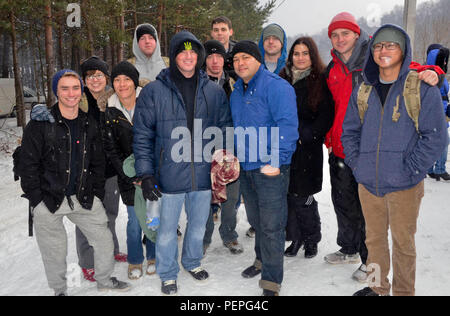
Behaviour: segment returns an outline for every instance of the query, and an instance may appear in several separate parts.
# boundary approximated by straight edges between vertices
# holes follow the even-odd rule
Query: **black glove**
[[[143,193],[143,195],[146,200],[155,201],[156,201],[163,196],[162,195],[159,189],[159,186],[156,180],[153,176],[146,176],[142,179],[142,183],[141,185]]]

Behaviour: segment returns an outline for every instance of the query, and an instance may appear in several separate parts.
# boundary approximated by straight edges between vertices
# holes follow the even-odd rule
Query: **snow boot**
[[[436,175],[436,180],[439,181],[442,179],[442,180],[446,181],[450,181],[450,175],[446,172],[442,174],[436,174],[435,177]]]
[[[303,243],[302,241],[298,240],[294,241],[293,241],[289,247],[285,250],[284,255],[284,256],[289,257],[293,257],[297,256],[297,254],[300,248],[302,247]]]
[[[173,295],[177,294],[178,289],[176,280],[170,280],[162,282],[161,288],[161,292],[165,295]]]
[[[243,278],[252,278],[260,274],[261,272],[261,268],[255,266],[255,264],[253,264],[253,265],[244,270],[241,274]]]
[[[308,259],[310,259],[316,257],[318,253],[318,247],[317,243],[314,243],[306,242],[304,247],[305,251],[304,257]]]
[[[209,277],[209,275],[207,271],[201,267],[199,267],[188,271],[191,275],[196,281],[204,281],[208,279]]]
[[[239,244],[237,240],[234,241],[225,243],[224,242],[224,246],[229,249],[232,254],[239,254],[243,253],[243,247]]]
[[[354,293],[353,296],[380,296],[380,295],[373,291],[370,287],[367,287],[363,289]]]

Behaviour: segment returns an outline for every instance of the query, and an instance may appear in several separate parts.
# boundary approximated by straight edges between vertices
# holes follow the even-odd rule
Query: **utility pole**
[[[404,7],[403,26],[406,31],[411,39],[411,43],[413,56],[414,58],[414,48],[415,36],[416,16],[416,12],[417,0],[404,0]]]

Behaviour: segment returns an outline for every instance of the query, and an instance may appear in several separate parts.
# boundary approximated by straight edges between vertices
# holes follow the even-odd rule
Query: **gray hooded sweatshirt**
[[[141,50],[138,45],[138,41],[136,31],[140,26],[145,25],[149,26],[154,29],[157,37],[158,37],[156,29],[150,24],[140,24],[136,29],[134,33],[133,46],[133,53],[135,57],[135,63],[131,62],[134,64],[140,75],[139,80],[146,79],[152,81],[156,80],[156,78],[162,69],[168,68],[161,55],[160,41],[156,38],[156,47],[154,52],[151,58],[147,58],[147,57]]]

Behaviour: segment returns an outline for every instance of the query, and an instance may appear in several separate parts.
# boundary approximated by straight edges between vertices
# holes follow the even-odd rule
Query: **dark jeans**
[[[255,247],[256,259],[262,263],[262,273],[260,285],[263,289],[279,290],[283,279],[283,265],[287,218],[288,211],[287,202],[287,195],[289,180],[290,168],[288,164],[280,168],[281,172],[279,176],[272,177],[262,174],[259,169],[250,171],[241,170],[240,178],[241,190],[243,197],[248,219],[250,224],[255,230]]]
[[[236,205],[239,199],[239,195],[240,189],[239,180],[235,181],[235,182],[228,184],[226,188],[227,192],[227,201],[221,204],[221,224],[219,228],[219,232],[223,243],[226,243],[236,241],[238,237],[236,230],[237,221],[236,220],[237,212]],[[211,206],[210,214],[206,226],[206,230],[203,243],[208,246],[211,242],[214,229],[213,213],[213,209]]]
[[[365,222],[359,198],[358,185],[354,177],[351,169],[345,164],[343,159],[337,157],[333,154],[330,154],[329,162],[330,168],[330,175],[332,191],[332,200],[337,217],[338,229],[337,243],[341,248],[341,252],[347,254],[352,254],[359,253],[364,264],[367,262],[368,252],[365,242]]]
[[[288,194],[288,221],[286,231],[287,233],[286,240],[291,241],[301,241],[301,242],[318,244],[321,240],[321,222],[317,202],[311,195],[312,203],[308,205],[308,197],[301,197],[295,194]]]

